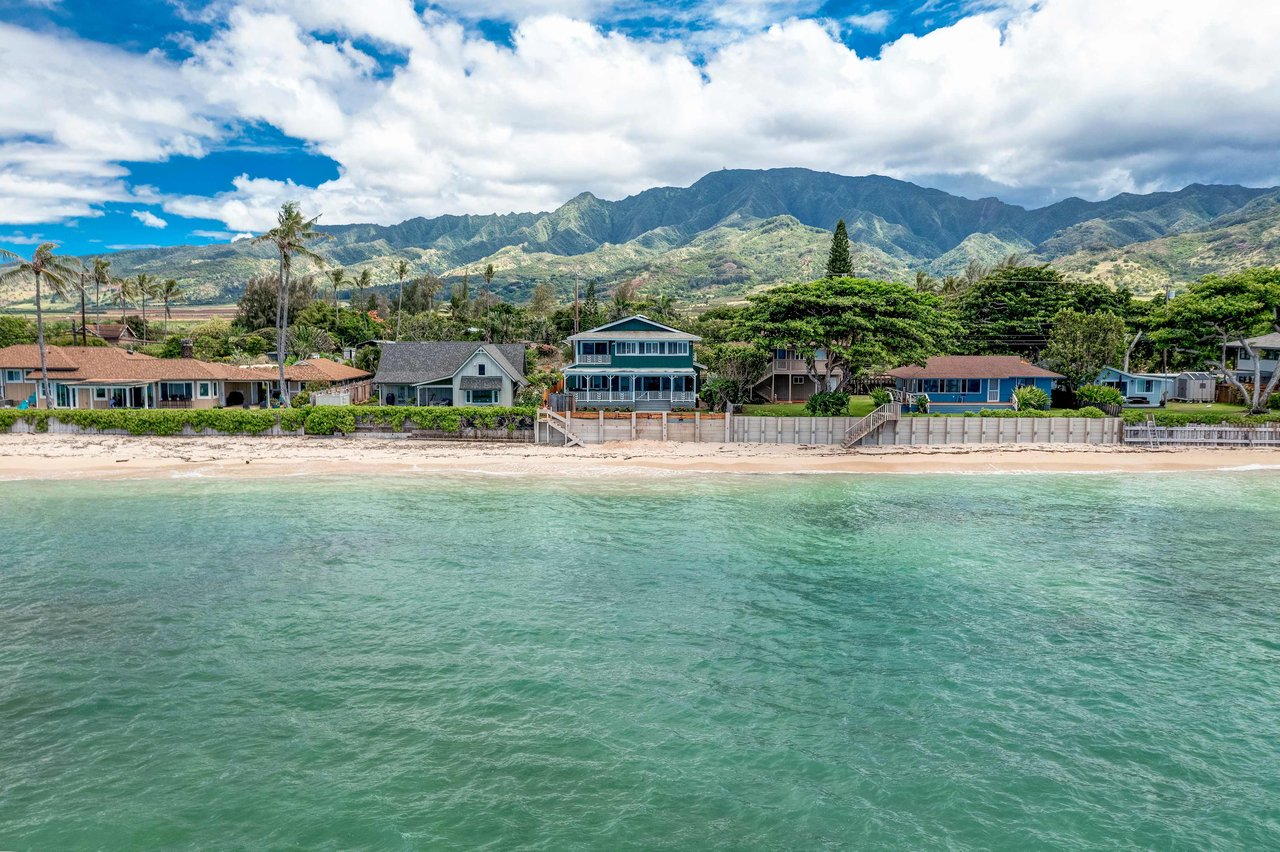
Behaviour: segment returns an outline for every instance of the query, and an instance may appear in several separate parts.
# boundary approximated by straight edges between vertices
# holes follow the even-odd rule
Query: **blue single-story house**
[[[930,413],[961,413],[986,409],[1013,408],[1013,392],[1019,387],[1032,385],[1050,394],[1061,375],[1034,365],[1016,356],[940,356],[929,359],[924,366],[910,365],[888,371],[899,391],[916,395],[923,394],[928,397]]]
[[[1100,373],[1095,383],[1101,385],[1117,388],[1126,399],[1126,407],[1163,407],[1167,401],[1176,397],[1177,374],[1134,373],[1128,372],[1112,367],[1106,367]]]

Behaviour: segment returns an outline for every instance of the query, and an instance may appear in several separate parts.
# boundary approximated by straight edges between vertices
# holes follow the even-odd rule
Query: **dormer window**
[[[486,365],[483,363],[479,363],[477,366],[477,376],[486,376]]]

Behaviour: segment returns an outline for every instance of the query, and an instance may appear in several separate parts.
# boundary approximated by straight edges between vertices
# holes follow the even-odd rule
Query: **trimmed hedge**
[[[1221,425],[1247,427],[1274,424],[1280,424],[1280,413],[1275,412],[1261,415],[1249,415],[1208,411],[1200,412],[1189,412],[1143,409],[1126,409],[1123,414],[1124,423],[1131,425],[1141,425],[1146,423],[1149,416],[1153,416],[1156,426]]]
[[[187,426],[195,430],[211,430],[226,434],[264,434],[277,425],[284,431],[293,432],[303,429],[310,435],[352,434],[358,423],[392,426],[395,431],[404,431],[406,420],[413,427],[454,433],[464,428],[501,429],[532,428],[535,409],[486,407],[482,408],[357,406],[311,406],[304,408],[263,410],[234,408],[219,409],[149,410],[82,410],[76,409],[32,410],[0,409],[0,432],[7,432],[19,421],[33,424],[38,432],[47,432],[50,419],[87,429],[124,431],[132,435],[177,435]]]

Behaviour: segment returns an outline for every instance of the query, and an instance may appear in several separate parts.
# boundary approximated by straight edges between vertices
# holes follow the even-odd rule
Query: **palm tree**
[[[333,295],[333,301],[335,328],[338,321],[338,291],[342,287],[346,280],[346,273],[344,268],[340,267],[336,267],[328,271],[328,275]]]
[[[318,232],[316,226],[319,216],[307,220],[303,217],[296,202],[289,201],[283,204],[278,214],[277,226],[254,239],[254,243],[270,242],[279,254],[279,272],[277,302],[277,360],[279,371],[280,393],[285,406],[290,402],[285,375],[289,305],[291,293],[290,280],[294,256],[310,259],[319,266],[323,266],[324,259],[307,246],[319,239],[331,239],[330,235]]]
[[[403,300],[404,284],[410,270],[410,264],[402,258],[397,261],[395,269],[397,277],[399,281],[399,292],[397,304],[397,311],[395,337],[399,341]]]
[[[134,297],[135,285],[132,279],[126,278],[113,279],[114,289],[110,298],[113,303],[121,308],[121,324],[125,324],[127,320],[127,310]]]
[[[289,329],[287,336],[290,348],[304,357],[317,353],[322,354],[334,352],[337,347],[332,336],[326,330],[314,326],[296,325]]]
[[[110,273],[111,260],[99,257],[94,259],[91,274],[95,290],[94,302],[95,306],[95,322],[100,333],[101,317],[101,298],[102,290],[112,285],[113,279]]]
[[[363,313],[368,306],[358,306],[357,303],[363,301],[363,293],[365,288],[372,287],[372,271],[367,267],[362,269],[355,281],[357,292],[357,299],[352,306]]]
[[[146,273],[138,273],[134,280],[134,297],[140,301],[142,316],[143,344],[148,343],[147,334],[146,307],[148,298],[153,298],[157,295],[158,283],[156,278]]]
[[[168,279],[158,285],[155,291],[155,296],[163,302],[165,319],[165,333],[168,334],[171,311],[171,304],[185,300],[185,293],[177,280],[173,279]]]
[[[53,398],[48,377],[46,348],[43,325],[42,284],[47,284],[50,292],[65,297],[77,272],[78,262],[71,258],[55,255],[56,243],[44,243],[37,247],[29,261],[8,250],[0,249],[0,259],[16,262],[16,266],[0,275],[0,286],[21,282],[30,275],[35,281],[35,305],[37,317],[37,340],[41,370],[41,384],[47,408],[53,408]]]

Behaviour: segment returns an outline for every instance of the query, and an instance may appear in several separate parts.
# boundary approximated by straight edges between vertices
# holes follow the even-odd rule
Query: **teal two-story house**
[[[634,315],[574,335],[567,340],[573,346],[573,363],[564,370],[566,392],[570,394],[577,408],[619,407],[639,410],[660,411],[696,406],[701,366],[694,361],[694,344],[700,341],[699,337],[664,325],[641,315]]]

